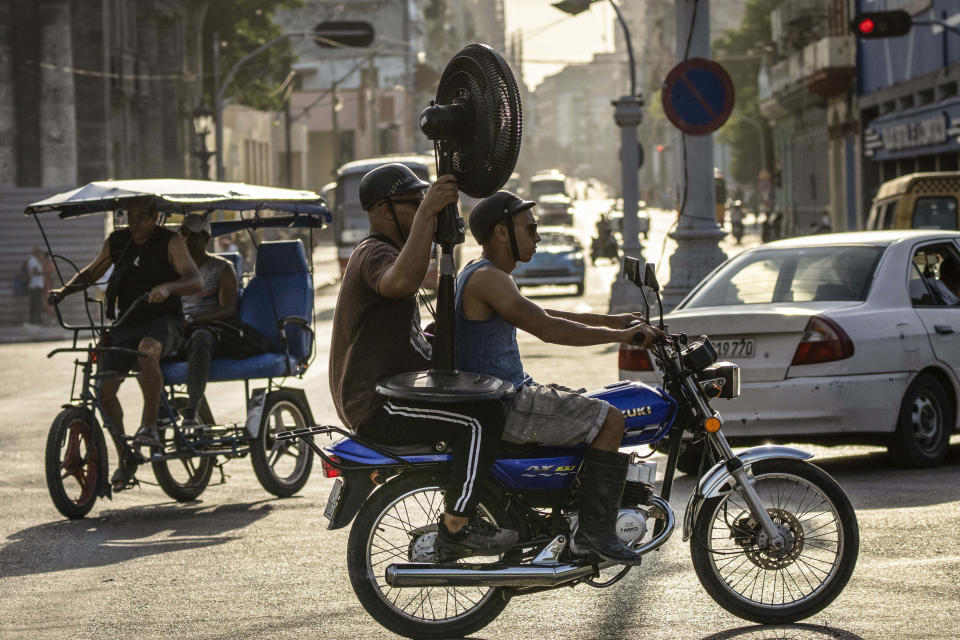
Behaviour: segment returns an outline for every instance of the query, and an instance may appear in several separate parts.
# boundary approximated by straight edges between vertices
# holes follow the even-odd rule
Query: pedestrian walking
[[[43,298],[45,282],[43,264],[44,251],[40,248],[35,246],[27,261],[28,283],[29,315],[29,323],[38,325],[42,323]]]

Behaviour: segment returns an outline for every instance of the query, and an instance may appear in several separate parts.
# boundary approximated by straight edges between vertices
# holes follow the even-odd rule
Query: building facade
[[[857,49],[858,110],[863,133],[860,142],[861,176],[859,192],[863,202],[862,215],[865,220],[871,200],[882,182],[917,171],[955,171],[960,169],[960,101],[960,34],[956,30],[960,25],[960,5],[954,0],[857,0],[858,10],[904,9],[912,14],[915,22],[941,20],[954,30],[935,24],[915,25],[907,36],[859,41]]]
[[[850,0],[798,0],[782,3],[771,14],[773,43],[765,57],[758,81],[760,111],[772,124],[774,155],[773,169],[774,183],[773,206],[786,216],[783,231],[789,235],[806,233],[826,219],[834,231],[854,230],[860,227],[860,206],[854,187],[857,170],[856,146],[858,132],[854,76],[856,43],[848,28],[853,9]]]

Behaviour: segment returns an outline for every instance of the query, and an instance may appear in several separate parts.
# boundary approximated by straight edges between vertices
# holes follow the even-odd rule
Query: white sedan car
[[[960,233],[941,230],[860,232],[810,236],[772,242],[739,254],[711,272],[665,319],[670,332],[684,332],[692,339],[706,333],[722,358],[741,365],[742,396],[734,400],[715,400],[712,404],[724,418],[724,433],[734,441],[803,439],[820,440],[821,435],[866,442],[882,435],[893,458],[906,466],[932,466],[945,459],[951,434],[957,427],[957,402],[960,395],[960,300],[953,292],[960,290],[960,282],[949,281],[960,269]],[[623,345],[618,356],[621,378],[660,383],[647,350]],[[699,450],[692,446],[680,463],[689,470],[699,462]]]

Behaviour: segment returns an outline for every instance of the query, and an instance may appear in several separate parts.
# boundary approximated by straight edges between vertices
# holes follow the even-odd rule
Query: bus
[[[568,195],[566,187],[566,176],[555,169],[547,172],[539,172],[530,178],[530,185],[529,198],[534,201],[539,201],[539,199],[545,195],[553,194]]]
[[[404,155],[389,155],[358,160],[347,163],[338,168],[333,209],[333,235],[337,250],[341,273],[342,274],[356,244],[369,234],[369,223],[367,213],[361,206],[359,198],[359,185],[362,178],[366,173],[377,167],[387,163],[396,162],[406,165],[421,179],[431,183],[436,180],[434,156],[429,155],[402,154]]]

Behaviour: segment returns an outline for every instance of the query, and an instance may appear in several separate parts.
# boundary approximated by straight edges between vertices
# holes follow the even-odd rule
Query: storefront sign
[[[947,120],[943,113],[924,119],[906,123],[898,124],[882,129],[880,133],[884,148],[889,151],[924,146],[940,144],[947,141]]]

